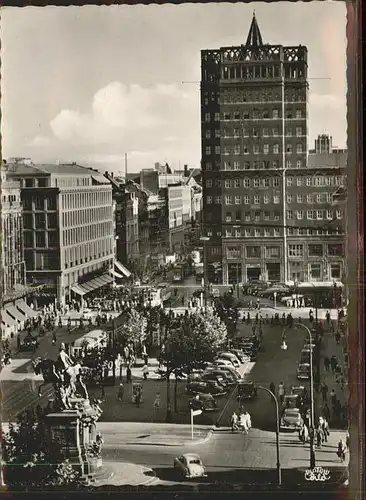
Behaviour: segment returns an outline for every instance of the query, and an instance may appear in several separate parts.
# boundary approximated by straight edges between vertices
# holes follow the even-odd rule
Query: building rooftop
[[[91,175],[95,176],[98,175],[102,175],[96,170],[89,167],[85,167],[74,163],[68,164],[36,164],[31,165],[23,163],[14,163],[9,165],[9,172],[12,173],[22,175],[38,175],[42,174],[51,175]]]
[[[338,153],[333,152],[331,153],[309,153],[308,160],[307,164],[308,168],[321,167],[347,168],[347,151],[342,151]]]

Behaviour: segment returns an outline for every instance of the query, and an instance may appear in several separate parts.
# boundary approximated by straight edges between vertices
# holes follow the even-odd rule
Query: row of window
[[[237,160],[232,162],[226,161],[221,165],[220,161],[215,162],[215,169],[218,170],[267,170],[271,168],[274,169],[280,169],[280,164],[279,160],[267,161],[260,160],[251,161]],[[206,171],[213,171],[213,163],[209,161],[204,163],[203,164]],[[302,168],[302,160],[301,165],[297,168]],[[299,165],[301,163],[297,162]]]
[[[272,196],[268,195],[261,196],[257,195],[252,196],[248,195],[240,196],[233,196],[229,195],[223,196],[217,195],[219,196],[206,196],[206,204],[208,205],[212,204],[237,205],[246,204],[244,205],[280,204],[281,200],[281,195],[276,195]],[[325,214],[325,216],[317,217],[315,218],[320,218],[333,219],[333,210],[329,209],[325,210],[320,209],[315,212]],[[314,197],[311,195],[306,195],[306,202],[309,204],[314,204]],[[305,199],[304,195],[297,195],[297,203],[303,203]],[[336,210],[336,218],[342,218],[342,210]],[[287,195],[287,203],[292,203],[293,199],[292,195]],[[332,203],[332,195],[326,195],[331,197],[326,199],[328,203]],[[303,210],[298,210],[297,214],[303,214]],[[309,210],[306,210],[308,214],[315,211]],[[318,203],[324,203],[324,200],[319,201],[317,200]],[[306,217],[312,220],[313,217]],[[300,216],[296,218],[304,218]]]
[[[47,213],[49,214],[44,213],[23,214],[23,221],[24,229],[46,229],[57,228],[58,222],[56,213]]]
[[[216,122],[225,121],[232,121],[268,119],[269,120],[278,119],[282,119],[281,113],[280,109],[264,110],[252,109],[254,110],[242,110],[220,112],[212,113],[206,112],[204,115],[204,122],[209,123],[212,121]],[[300,109],[294,110],[287,110],[285,113],[285,119],[303,119],[307,116],[304,111]]]
[[[307,255],[310,257],[323,257],[325,250],[323,244],[307,244]],[[327,256],[344,256],[344,249],[342,244],[329,244],[327,247]],[[262,254],[262,246],[247,246],[245,248],[245,255],[249,258],[261,258]],[[280,257],[281,253],[281,246],[266,246],[264,249],[264,257],[269,258],[273,258]],[[298,245],[290,244],[288,247],[288,253],[289,257],[296,257],[304,255],[304,245]],[[241,255],[241,247],[226,247],[226,253],[228,258],[239,258]]]
[[[78,226],[92,223],[97,222],[104,220],[111,220],[112,216],[112,207],[104,206],[105,207],[92,208],[88,208],[84,210],[67,211],[62,213],[62,221],[63,227]]]
[[[256,137],[279,137],[280,135],[278,127],[268,128],[269,127],[260,128],[256,127],[251,129],[244,127],[242,128],[232,128],[234,129],[225,128],[221,135],[221,130],[217,128],[213,131],[210,129],[205,130],[205,138],[210,139],[214,137],[217,138],[223,137],[224,138]],[[296,127],[294,135],[294,129],[290,128],[286,129],[285,134],[288,137],[301,137],[305,135],[303,127]]]
[[[298,211],[287,210],[286,213],[287,220],[295,219],[300,220],[306,219],[309,220],[333,220],[335,219],[340,220],[343,216],[342,210],[335,210],[334,212],[331,210],[296,210]],[[245,212],[237,211],[234,213],[230,212],[226,212],[225,217],[226,222],[242,221],[249,222],[254,221],[258,222],[262,220],[267,221],[272,220],[276,221],[280,220],[281,212],[259,211],[251,212],[249,211]]]
[[[211,229],[207,229],[207,236],[212,237],[214,232],[216,237],[234,237],[238,238],[243,237],[259,237],[263,236],[268,237],[272,236],[276,237],[280,236],[283,237],[283,228],[255,228],[247,227],[249,228],[234,227],[225,230],[224,234],[220,231],[214,231]],[[318,229],[314,228],[295,228],[287,227],[287,235],[292,236],[335,236],[344,235],[344,228],[340,227]]]
[[[222,149],[222,154],[225,155],[257,154],[278,154],[282,153],[281,149],[279,144],[272,144],[274,145],[265,144],[261,145],[257,144],[234,144],[229,146],[224,146]],[[286,154],[292,154],[296,152],[296,154],[303,154],[305,151],[303,143],[297,143],[295,151],[291,144],[287,144],[285,147]],[[214,148],[211,146],[205,146],[205,155],[209,156],[213,154],[220,155],[221,153],[221,146],[217,144]]]
[[[63,233],[62,245],[66,246],[73,245],[86,241],[95,240],[101,238],[109,239],[113,233],[113,229],[112,222],[103,222],[99,223],[95,223],[77,228],[63,230],[62,235]]]
[[[241,188],[242,186],[246,188],[259,188],[280,187],[280,177],[268,178],[246,178],[242,179],[238,178],[234,179],[227,179],[223,180],[219,179],[215,179],[214,184],[212,179],[207,179],[205,182],[205,187],[210,188],[214,186],[219,188],[223,187],[228,188]],[[286,183],[287,187],[295,186],[300,187],[304,186],[311,187],[336,186],[343,186],[344,182],[343,176],[311,177],[294,177],[286,177]],[[326,196],[326,201],[331,201],[332,197],[332,193],[313,193],[306,196],[315,196],[318,203],[323,202]],[[298,203],[302,203],[304,195],[298,194]],[[292,202],[292,195],[288,193],[288,202]]]
[[[282,100],[282,91],[278,88],[264,88],[260,90],[244,90],[226,91],[222,92],[221,96],[215,92],[205,92],[203,101],[205,106],[212,102],[222,104],[232,104],[261,102],[277,102]],[[285,102],[305,102],[307,97],[306,89],[285,89],[284,94]]]
[[[78,209],[82,208],[91,207],[98,207],[104,205],[112,206],[112,193],[111,188],[107,190],[101,190],[90,192],[81,192],[62,194],[62,205],[64,210]]]
[[[111,238],[103,238],[98,240],[88,243],[81,244],[73,246],[64,250],[64,258],[65,268],[76,266],[93,260],[99,258],[109,255],[113,252],[113,246]]]

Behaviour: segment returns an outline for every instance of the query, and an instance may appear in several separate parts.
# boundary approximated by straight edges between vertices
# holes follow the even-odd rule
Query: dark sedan
[[[254,382],[240,382],[238,386],[238,392],[237,399],[241,401],[244,400],[253,399],[257,397],[257,388]]]
[[[21,340],[19,351],[35,351],[39,344],[37,337],[30,336],[26,336],[22,342]]]
[[[201,410],[205,412],[217,411],[218,407],[216,402],[214,398],[211,394],[207,394],[199,393],[193,398],[189,400],[189,408],[193,410]]]
[[[237,379],[235,376],[228,371],[213,368],[211,369],[207,369],[207,373],[211,373],[213,376],[222,377],[226,383],[230,385],[236,383]]]
[[[225,394],[226,392],[223,386],[220,385],[215,382],[211,381],[194,381],[187,383],[186,388],[187,392],[195,394],[199,393],[217,395]]]

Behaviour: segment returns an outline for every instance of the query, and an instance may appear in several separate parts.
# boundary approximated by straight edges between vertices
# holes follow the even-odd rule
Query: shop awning
[[[16,320],[9,315],[5,309],[4,309],[2,310],[1,311],[1,322],[8,326],[17,326],[17,320]]]
[[[103,274],[97,278],[95,278],[87,282],[82,283],[80,284],[76,284],[71,287],[71,290],[78,294],[82,296],[88,293],[104,286],[113,282],[113,278],[107,274]]]
[[[36,311],[35,311],[30,307],[23,301],[20,301],[20,302],[16,304],[16,307],[26,316],[30,318],[35,317],[38,315]]]
[[[73,285],[72,287],[71,285],[71,290],[75,293],[82,296],[86,294],[87,293],[86,290],[81,288],[81,287],[77,285]]]
[[[26,316],[19,311],[15,306],[8,306],[7,305],[6,310],[8,313],[9,314],[17,320],[21,322],[25,321],[26,320]]]
[[[112,269],[110,269],[109,272],[114,276],[118,278],[124,278],[124,276],[118,273]]]
[[[128,278],[131,276],[131,272],[124,266],[118,261],[116,260],[115,259],[114,264],[122,273],[122,274]]]

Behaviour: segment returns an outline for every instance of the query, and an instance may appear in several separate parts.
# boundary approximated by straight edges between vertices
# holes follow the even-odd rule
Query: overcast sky
[[[310,147],[318,133],[328,133],[333,136],[333,145],[346,147],[346,5],[342,2],[276,3],[212,4],[173,6],[111,6],[2,8],[1,21],[2,79],[2,137],[3,157],[18,156],[30,157],[35,161],[76,161],[105,170],[123,171],[124,153],[128,153],[128,170],[133,171],[151,167],[155,161],[168,162],[176,169],[186,163],[193,167],[200,165],[200,105],[199,101],[200,49],[245,44],[254,8],[264,43],[290,45],[304,45],[308,47],[310,95],[309,123]]]

